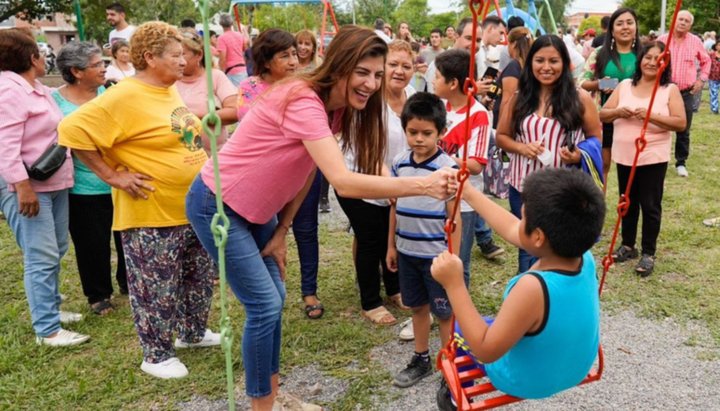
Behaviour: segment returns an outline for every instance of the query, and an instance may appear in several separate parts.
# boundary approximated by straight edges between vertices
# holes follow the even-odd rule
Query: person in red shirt
[[[672,82],[676,84],[680,90],[682,95],[686,113],[687,123],[685,130],[676,133],[675,151],[676,169],[678,176],[687,178],[689,174],[686,166],[686,161],[689,156],[690,140],[690,130],[692,122],[694,99],[694,95],[702,92],[703,85],[708,80],[711,60],[704,48],[700,38],[690,33],[694,20],[693,16],[688,10],[683,10],[678,13],[674,35],[670,44]],[[668,35],[664,34],[657,39],[661,42],[668,44]]]

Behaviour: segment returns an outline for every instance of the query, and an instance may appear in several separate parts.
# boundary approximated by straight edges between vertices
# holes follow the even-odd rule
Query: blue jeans
[[[246,68],[245,67],[241,67],[242,71],[231,75],[227,75],[228,79],[232,82],[234,86],[238,87],[241,82],[247,78],[248,78],[248,74],[247,73],[244,69]]]
[[[476,213],[474,226],[475,238],[478,245],[490,242],[492,241],[492,231],[481,216]]]
[[[284,282],[280,278],[279,268],[274,259],[260,256],[260,252],[273,235],[277,222],[275,218],[264,224],[252,224],[225,205],[224,210],[230,221],[226,251],[226,275],[228,283],[238,299],[245,306],[246,318],[242,335],[242,354],[245,370],[247,396],[255,398],[271,395],[271,376],[279,372],[282,310],[286,294]],[[207,187],[198,176],[191,186],[186,199],[186,212],[193,228],[201,242],[214,260],[218,261],[218,250],[215,245],[211,229],[211,221],[217,210],[215,196]]]
[[[58,287],[62,258],[68,250],[69,205],[67,189],[52,192],[36,193],[39,203],[39,214],[31,218],[22,216],[18,209],[17,194],[9,191],[4,181],[0,180],[0,208],[5,215],[18,245],[23,252],[24,272],[24,286],[29,305],[33,328],[37,336],[46,337],[55,333],[60,329],[59,307],[61,302]]]
[[[513,215],[520,219],[522,218],[522,201],[520,192],[510,185],[509,190],[509,199],[511,211]],[[531,255],[522,249],[519,249],[518,258],[518,272],[521,273],[528,271],[531,266],[537,261],[537,258]]]
[[[709,92],[710,92],[709,96],[710,108],[712,113],[718,114],[719,110],[719,98],[720,84],[720,80],[709,80]]]
[[[470,270],[471,257],[473,244],[473,238],[476,234],[475,229],[477,219],[481,217],[474,211],[470,211],[468,212],[461,212],[462,229],[461,236],[460,252],[459,255],[463,265],[463,272],[466,284],[469,286]]]
[[[301,282],[301,292],[303,297],[317,294],[317,278],[319,262],[318,221],[318,209],[320,194],[320,188],[322,175],[318,169],[311,187],[295,216],[293,220],[293,233],[297,246],[300,264]]]

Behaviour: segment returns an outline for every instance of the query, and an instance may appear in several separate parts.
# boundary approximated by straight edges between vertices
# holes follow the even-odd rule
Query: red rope
[[[669,49],[675,29],[677,17],[682,5],[682,0],[678,0],[676,5],[666,43],[666,47],[659,58],[661,62],[647,111],[643,123],[640,135],[635,141],[636,151],[625,192],[618,200],[618,217],[615,224],[607,255],[602,259],[603,271],[599,286],[598,293],[602,293],[608,271],[613,262],[612,254],[616,244],[622,218],[626,215],[630,205],[630,193],[636,172],[637,164],[640,155],[647,145],[646,132],[661,77],[670,62],[670,53]],[[477,34],[478,18],[481,14],[483,19],[489,10],[490,0],[468,0],[470,10],[472,14],[472,40],[470,48],[470,58],[469,77],[464,84],[464,91],[467,96],[467,103],[468,109],[466,113],[465,146],[471,137],[470,118],[470,108],[477,88],[475,68],[475,56],[477,44]],[[453,252],[454,246],[451,235],[456,228],[455,220],[461,203],[464,185],[469,175],[467,167],[468,150],[464,149],[461,167],[457,177],[459,184],[456,196],[456,201],[445,227],[449,251]],[[458,371],[456,366],[452,364],[450,375],[445,375],[448,387],[452,395],[458,402],[458,410],[470,409],[469,399],[463,394]],[[436,365],[438,369],[448,370],[448,367],[441,367],[444,361],[455,364],[457,346],[453,338],[453,331],[451,327],[448,343],[438,354]],[[599,380],[601,376],[603,365],[602,349],[599,350],[600,366],[596,375],[586,380],[586,382]],[[498,398],[497,406],[519,400],[509,396],[506,402]],[[454,313],[450,320],[455,323]]]
[[[622,218],[627,214],[631,202],[630,197],[631,188],[635,177],[639,156],[644,150],[647,144],[646,135],[647,128],[658,88],[659,88],[662,75],[670,63],[670,46],[675,30],[677,17],[682,5],[682,0],[678,0],[676,5],[664,50],[658,59],[661,61],[649,104],[642,127],[640,135],[635,141],[636,151],[631,168],[625,192],[620,196],[617,207],[618,217],[615,223],[612,237],[609,246],[607,255],[602,259],[603,269],[598,292],[602,294],[607,274],[614,261],[612,254],[615,248]]]

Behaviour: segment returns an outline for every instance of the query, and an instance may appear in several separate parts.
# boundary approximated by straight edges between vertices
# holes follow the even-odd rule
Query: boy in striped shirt
[[[428,196],[398,198],[391,211],[387,259],[387,266],[392,271],[399,271],[400,288],[403,304],[412,308],[412,321],[415,340],[415,352],[410,363],[394,379],[394,385],[404,388],[411,386],[432,373],[433,368],[429,353],[429,340],[432,312],[439,321],[442,344],[445,345],[450,334],[452,311],[445,291],[430,275],[431,260],[447,248],[444,224],[454,207],[454,201],[443,202]],[[431,94],[421,92],[410,97],[403,108],[401,120],[410,150],[398,154],[393,161],[392,176],[425,176],[442,167],[457,167],[455,161],[440,149],[437,144],[446,127],[446,114],[444,106],[439,98]],[[451,236],[456,250],[459,246],[461,227],[459,223]]]

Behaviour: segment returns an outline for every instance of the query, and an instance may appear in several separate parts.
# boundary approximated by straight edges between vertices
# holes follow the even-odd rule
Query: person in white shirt
[[[458,48],[470,50],[472,42],[472,18],[466,17],[460,21],[457,27],[457,33],[460,33],[455,37],[455,41],[452,48]],[[429,64],[429,65],[425,75],[427,86],[427,92],[434,93],[433,81],[434,81],[436,74],[436,68],[434,62]],[[482,82],[478,82],[478,90],[481,94],[485,94],[489,88],[489,84],[485,86]],[[481,38],[481,29],[479,25],[477,28],[476,39],[479,45]]]
[[[375,29],[374,30],[375,34],[387,43],[389,44],[392,40],[384,31],[385,27],[385,23],[383,19],[379,18],[377,18],[374,25]]]
[[[106,20],[113,28],[108,37],[109,43],[111,45],[118,40],[122,39],[129,42],[130,38],[135,31],[136,27],[129,24],[126,20],[125,7],[119,3],[113,3],[106,7]]]
[[[123,39],[118,39],[112,46],[111,50],[112,60],[111,64],[107,68],[105,75],[106,81],[112,81],[117,82],[127,77],[131,77],[135,74],[135,70],[130,60],[129,43]]]
[[[478,76],[482,77],[489,66],[499,70],[499,53],[495,52],[494,48],[499,45],[503,38],[506,28],[505,22],[497,16],[488,16],[482,23],[482,39],[475,56]]]

